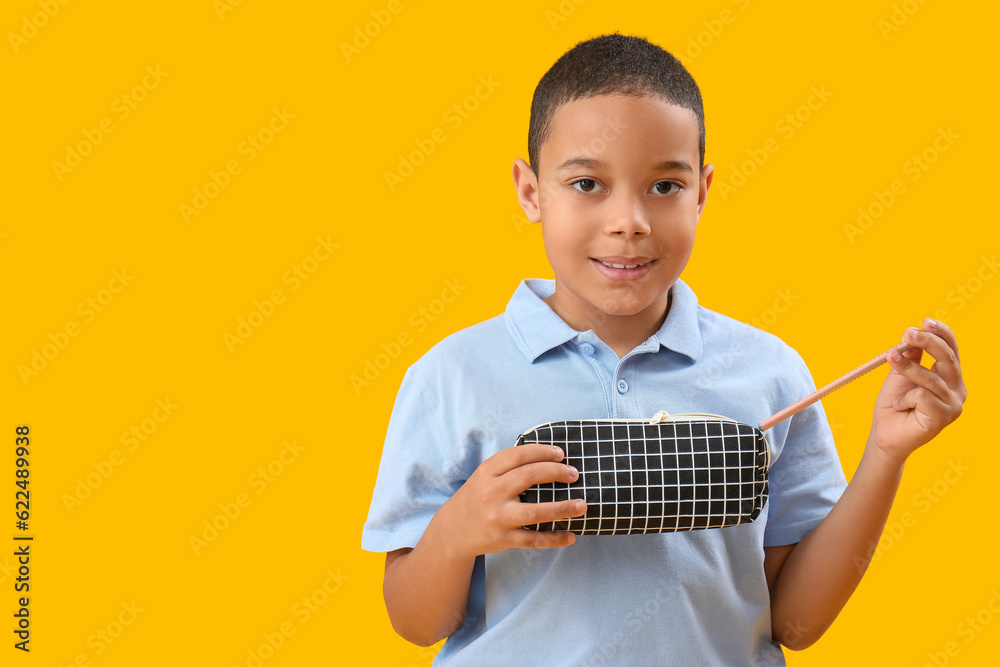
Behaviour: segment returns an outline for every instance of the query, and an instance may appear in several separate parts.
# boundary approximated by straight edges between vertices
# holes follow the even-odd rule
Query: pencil
[[[805,397],[761,422],[759,428],[763,431],[788,418],[834,391],[880,366],[887,361],[887,354],[895,349],[901,354],[910,348],[909,343],[903,342],[839,378]]]

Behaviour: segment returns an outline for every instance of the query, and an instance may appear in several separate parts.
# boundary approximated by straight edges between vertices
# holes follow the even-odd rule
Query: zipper
[[[720,421],[739,424],[744,423],[734,419],[712,413],[684,413],[671,415],[665,411],[659,411],[650,419],[619,419],[609,418],[574,420],[563,420],[567,421],[605,422],[628,423],[639,423],[653,425],[670,421],[683,421],[693,417],[709,417]],[[770,444],[765,434],[764,439],[766,453],[765,469],[770,467],[772,455]],[[525,436],[541,427],[549,425],[554,422],[545,422],[527,430],[520,435]]]
[[[640,423],[652,425],[669,421],[682,421],[691,417],[709,417],[723,421],[733,423],[742,423],[735,419],[711,413],[686,413],[671,415],[665,411],[659,411],[650,419],[639,419],[607,418],[595,419],[565,420],[566,421],[605,422],[628,423]],[[526,430],[520,435],[526,435],[540,427],[554,422],[545,422]]]

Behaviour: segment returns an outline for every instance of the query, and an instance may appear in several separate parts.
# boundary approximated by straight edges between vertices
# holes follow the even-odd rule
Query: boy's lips
[[[590,258],[596,269],[603,275],[613,280],[634,280],[646,276],[655,260],[647,257],[638,257],[608,256],[610,257]]]

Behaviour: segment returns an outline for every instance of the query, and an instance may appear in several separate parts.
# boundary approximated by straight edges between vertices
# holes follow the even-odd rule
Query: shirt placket
[[[609,418],[644,418],[639,412],[638,392],[641,382],[635,371],[638,355],[655,351],[657,344],[652,340],[648,340],[621,359],[591,331],[580,333],[576,341],[579,352],[590,361],[604,389]]]

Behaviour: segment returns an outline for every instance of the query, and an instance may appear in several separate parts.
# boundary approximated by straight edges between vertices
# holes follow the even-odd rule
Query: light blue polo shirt
[[[604,418],[650,418],[656,413],[715,413],[754,425],[816,389],[802,357],[777,337],[698,305],[695,293],[680,279],[673,285],[671,310],[658,331],[621,359],[591,331],[572,330],[542,299],[554,292],[553,280],[528,279],[521,281],[503,314],[448,336],[406,370],[390,419],[370,511],[362,536],[362,548],[380,553],[415,546],[435,513],[485,459],[515,443],[520,433],[547,421]],[[796,543],[824,518],[847,486],[821,402],[764,432],[772,449],[769,499],[755,522],[718,529],[631,536],[579,536],[574,545],[555,549],[512,549],[476,558],[465,624],[447,641],[435,660],[435,665],[712,665],[785,665],[782,651],[771,639],[769,597],[763,569],[763,547]]]

